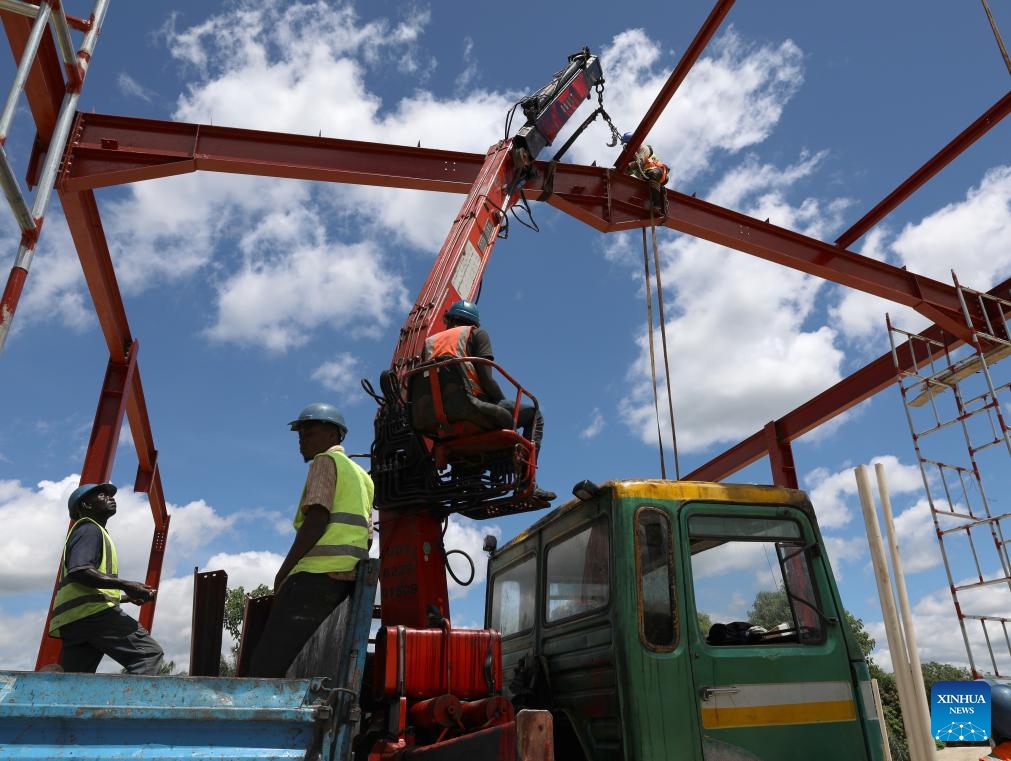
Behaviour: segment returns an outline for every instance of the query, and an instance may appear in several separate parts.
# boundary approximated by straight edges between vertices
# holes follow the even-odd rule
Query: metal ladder
[[[886,317],[898,382],[940,549],[952,599],[973,676],[1008,677],[1011,673],[1011,566],[1008,539],[1011,529],[1011,437],[1007,422],[1011,409],[1011,367],[999,367],[997,363],[1011,354],[1011,301],[962,287],[952,273],[972,342],[953,350],[938,340],[900,330]],[[912,370],[901,368],[896,346],[905,339],[914,358]]]
[[[0,0],[0,10],[20,14],[34,20],[0,118],[0,182],[11,210],[21,230],[21,238],[16,257],[0,302],[0,350],[4,346],[28,273],[74,117],[81,90],[110,0],[96,0],[90,18],[85,21],[73,19],[74,27],[84,32],[82,44],[75,52],[71,32],[71,24],[60,1],[38,0],[38,4],[16,0]],[[31,206],[15,174],[5,147],[14,114],[48,27],[51,29],[66,73],[65,92],[39,175]]]

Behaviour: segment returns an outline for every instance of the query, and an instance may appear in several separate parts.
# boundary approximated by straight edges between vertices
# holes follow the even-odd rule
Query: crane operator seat
[[[464,338],[460,338],[458,347],[455,342],[448,351],[445,344],[439,350],[431,337],[426,344],[424,360],[426,365],[438,365],[413,373],[408,382],[408,399],[410,403],[412,428],[421,433],[436,438],[453,437],[494,430],[513,428],[513,416],[509,411],[498,405],[479,399],[468,387],[478,383],[472,364],[458,361],[468,353]],[[444,314],[448,328],[469,326],[476,328],[480,326],[480,318],[477,305],[468,300],[454,302]],[[473,379],[468,382],[468,370]]]

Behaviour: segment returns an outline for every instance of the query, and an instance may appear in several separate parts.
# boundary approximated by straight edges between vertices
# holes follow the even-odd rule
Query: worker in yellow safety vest
[[[68,508],[73,524],[67,536],[49,627],[50,636],[63,639],[59,666],[66,672],[95,672],[105,654],[134,674],[157,675],[164,657],[162,649],[145,628],[120,609],[121,598],[138,605],[155,598],[156,590],[143,583],[119,578],[116,549],[105,527],[108,521],[116,512],[116,486],[110,483],[86,483],[78,487],[69,497]]]
[[[335,406],[323,402],[307,405],[289,427],[298,434],[299,449],[304,460],[311,463],[293,522],[296,536],[274,580],[275,597],[267,623],[252,658],[249,676],[283,677],[305,644],[324,620],[348,597],[353,588],[358,562],[368,557],[372,527],[371,520],[374,486],[369,474],[346,455],[342,446],[348,430],[343,416]]]

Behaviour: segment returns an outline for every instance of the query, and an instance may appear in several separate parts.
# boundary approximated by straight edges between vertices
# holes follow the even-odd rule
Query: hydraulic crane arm
[[[425,339],[445,328],[443,313],[452,302],[462,299],[476,300],[487,261],[507,222],[506,214],[521,196],[523,186],[532,175],[537,154],[554,140],[564,125],[603,77],[598,59],[585,49],[569,57],[567,65],[545,86],[517,104],[527,121],[516,135],[492,146],[400,333],[390,370],[382,378],[383,397],[376,418],[371,471],[376,484],[376,505],[379,509],[383,624],[423,628],[430,625],[430,612],[449,618],[442,522],[448,513],[461,510],[477,517],[531,509],[526,500],[532,490],[536,457],[530,458],[533,446],[524,439],[488,456],[505,456],[506,464],[496,459],[491,467],[449,468],[431,454],[435,445],[413,429],[407,395],[408,375],[422,363]],[[526,456],[527,476],[520,479],[518,462]]]
[[[505,139],[490,148],[477,178],[439,253],[428,277],[402,329],[393,359],[393,368],[399,375],[416,365],[427,336],[446,328],[441,316],[447,306],[458,299],[474,300],[480,290],[481,278],[495,242],[506,221],[505,216],[516,201],[526,181],[533,173],[533,162],[543,148],[551,144],[570,117],[603,78],[599,60],[585,49],[568,57],[568,63],[549,83],[517,104],[528,120],[514,137]]]

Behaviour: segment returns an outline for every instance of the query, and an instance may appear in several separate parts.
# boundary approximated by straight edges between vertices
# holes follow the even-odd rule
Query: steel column
[[[81,473],[81,483],[102,483],[110,480],[128,394],[136,368],[137,346],[135,342],[124,358],[110,357],[100,393],[89,443]],[[58,568],[40,644],[36,668],[58,662],[61,648],[60,640],[49,636],[48,630],[60,572]]]
[[[796,471],[791,444],[780,436],[776,422],[771,420],[764,428],[765,439],[769,457],[773,484],[795,489],[799,488],[799,484]]]

